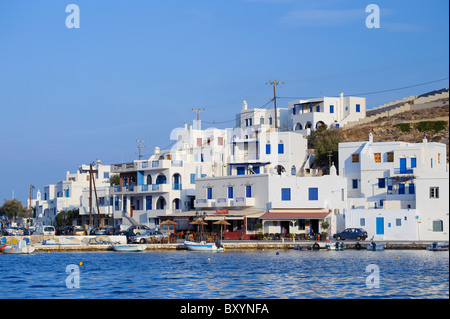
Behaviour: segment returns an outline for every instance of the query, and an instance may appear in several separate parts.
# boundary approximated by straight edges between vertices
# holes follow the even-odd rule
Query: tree
[[[114,174],[110,176],[109,180],[110,186],[119,186],[120,184],[120,175],[118,174]]]
[[[308,148],[315,149],[315,165],[318,167],[328,167],[330,159],[335,165],[337,169],[338,166],[338,147],[339,143],[343,141],[343,137],[341,132],[338,128],[334,128],[328,129],[326,125],[322,125],[311,134],[308,139]],[[331,155],[331,158],[328,156]]]
[[[79,217],[79,209],[74,209],[72,210],[68,210],[67,212],[63,211],[62,211],[55,216],[55,219],[57,226],[61,226],[72,225],[73,221]]]
[[[5,200],[3,205],[0,208],[0,215],[5,215],[9,218],[22,218],[27,216],[27,211],[26,209],[20,201],[16,199],[11,199],[13,200]]]

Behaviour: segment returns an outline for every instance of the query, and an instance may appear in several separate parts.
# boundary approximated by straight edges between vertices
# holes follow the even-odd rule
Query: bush
[[[401,131],[405,133],[411,131],[411,127],[410,123],[400,123],[396,125]]]
[[[447,124],[447,122],[445,121],[423,121],[415,124],[414,127],[418,130],[422,132],[432,131],[434,132],[438,132],[445,129]]]

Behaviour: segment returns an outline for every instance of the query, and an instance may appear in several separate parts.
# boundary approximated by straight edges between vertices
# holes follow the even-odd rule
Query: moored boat
[[[125,245],[112,245],[114,251],[125,252],[141,252],[145,250],[146,249],[146,245],[144,244],[127,244]]]
[[[370,244],[366,246],[366,249],[370,251],[382,251],[384,250],[386,245],[384,243],[380,243],[372,242]]]
[[[223,251],[224,249],[220,242],[216,241],[215,243],[208,243],[204,241],[198,242],[185,241],[184,244],[188,250],[193,251],[211,251],[216,252]]]
[[[430,251],[448,251],[449,249],[449,244],[448,242],[440,243],[434,242],[433,244],[429,245],[428,245],[426,249]]]
[[[13,245],[5,245],[3,249],[3,253],[8,254],[30,254],[34,252],[35,251],[35,247],[27,244],[28,243],[24,240],[20,240],[17,244]]]

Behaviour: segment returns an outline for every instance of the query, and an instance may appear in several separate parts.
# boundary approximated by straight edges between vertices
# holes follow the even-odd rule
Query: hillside
[[[375,142],[391,141],[422,142],[425,135],[430,142],[438,142],[447,144],[447,163],[449,159],[449,105],[448,105],[421,110],[408,111],[389,116],[380,117],[371,122],[347,128],[342,128],[343,137],[345,142],[360,141],[368,140],[369,133],[372,133]],[[421,123],[423,122],[434,122],[432,123]]]

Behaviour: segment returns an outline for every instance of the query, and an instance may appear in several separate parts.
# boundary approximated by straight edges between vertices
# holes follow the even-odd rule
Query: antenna
[[[204,112],[205,110],[204,108],[194,109],[194,108],[191,110],[197,113],[197,130],[199,130],[199,114],[200,112]]]

